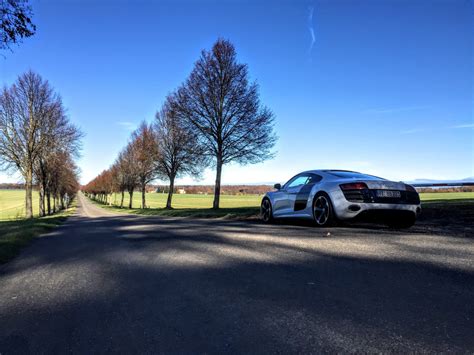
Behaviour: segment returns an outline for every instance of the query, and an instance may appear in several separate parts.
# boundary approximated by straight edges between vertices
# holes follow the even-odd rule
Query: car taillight
[[[366,184],[361,182],[356,182],[358,183],[353,183],[341,184],[340,187],[343,191],[346,190],[359,190],[368,189],[368,188]]]
[[[406,184],[405,185],[406,191],[417,192],[415,188],[413,186]]]

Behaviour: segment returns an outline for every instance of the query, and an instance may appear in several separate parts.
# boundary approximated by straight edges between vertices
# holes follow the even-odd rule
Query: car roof
[[[314,170],[310,170],[302,172],[299,174],[309,173],[318,174],[322,174],[334,172],[348,172],[360,174],[360,172],[353,171],[349,170],[333,169],[318,169]]]

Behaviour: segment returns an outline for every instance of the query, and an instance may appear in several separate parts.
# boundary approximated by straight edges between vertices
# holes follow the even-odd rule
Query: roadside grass
[[[204,209],[212,209],[213,195],[199,194],[174,194],[172,205],[174,209],[193,209],[197,208]],[[262,195],[221,195],[220,202],[220,207],[226,208],[256,207],[260,205]],[[164,208],[166,206],[167,194],[161,193],[146,193],[146,201],[147,207],[154,209]],[[133,199],[133,207],[138,209],[141,205],[141,194],[135,191]],[[121,194],[116,194],[112,195],[112,204],[120,205]],[[128,194],[125,194],[124,202],[124,206],[128,206],[129,200]]]
[[[49,231],[53,228],[63,223],[70,215],[74,213],[76,205],[75,200],[69,208],[50,216],[40,217],[36,217],[32,219],[21,219],[6,221],[0,221],[0,264],[4,263],[16,256],[23,247],[27,245],[36,237]]]
[[[259,213],[259,208],[262,196],[254,195],[221,195],[221,208],[217,210],[211,209],[213,196],[211,195],[197,195],[185,194],[181,195],[177,194],[173,196],[173,209],[165,209],[166,199],[167,195],[159,193],[148,193],[146,196],[147,205],[151,207],[144,209],[139,208],[141,201],[141,196],[134,196],[133,202],[136,207],[131,209],[128,208],[128,198],[125,198],[124,203],[125,207],[121,208],[114,204],[110,206],[91,200],[92,202],[101,207],[114,212],[129,213],[140,215],[151,215],[156,216],[179,217],[212,218],[230,218],[245,219],[258,217]],[[467,192],[463,193],[424,193],[420,194],[423,209],[429,208],[444,209],[447,205],[452,206],[458,205],[462,206],[474,204],[474,192]],[[112,203],[119,203],[121,195],[112,196]]]
[[[157,208],[148,208],[144,209],[138,208],[134,208],[130,209],[126,207],[121,208],[114,205],[106,205],[91,199],[89,199],[91,202],[100,207],[113,212],[124,213],[128,213],[140,215],[174,217],[214,218],[225,218],[234,219],[232,218],[246,219],[258,216],[259,212],[259,207],[223,207],[216,210],[209,208],[179,208],[167,209],[163,207]]]

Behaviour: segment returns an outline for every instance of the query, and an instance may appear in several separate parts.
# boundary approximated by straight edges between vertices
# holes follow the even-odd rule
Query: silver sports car
[[[392,227],[405,228],[412,226],[421,211],[419,196],[415,188],[402,182],[394,182],[378,177],[351,171],[337,170],[311,170],[296,175],[283,185],[275,184],[275,191],[267,192],[261,202],[261,214],[264,221],[269,222],[276,218],[282,218],[291,217],[312,219],[319,226],[328,226],[333,224],[338,220],[365,219],[381,221]]]

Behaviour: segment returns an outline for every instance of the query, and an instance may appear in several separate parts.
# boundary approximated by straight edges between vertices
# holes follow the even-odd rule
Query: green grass
[[[147,209],[140,209],[141,203],[141,194],[136,192],[133,197],[133,209],[124,208],[122,209],[116,207],[120,204],[121,194],[116,194],[112,196],[113,206],[105,206],[101,204],[99,206],[118,212],[125,212],[143,215],[153,215],[177,217],[216,218],[248,218],[258,214],[262,196],[258,195],[221,195],[220,202],[220,209],[216,210],[212,209],[213,195],[195,194],[174,194],[172,202],[173,209],[169,210],[164,208],[166,206],[167,194],[159,193],[147,193],[146,198]],[[128,207],[129,195],[125,193],[124,206]]]
[[[0,190],[0,221],[18,219],[25,218],[25,190]],[[39,197],[37,191],[33,191],[33,210],[34,216],[38,216],[39,212]]]
[[[173,208],[178,209],[192,209],[196,208],[209,209],[212,207],[213,195],[185,194],[175,194],[173,197]],[[257,207],[260,206],[262,196],[258,195],[221,195],[220,207],[225,208]],[[420,197],[422,201],[441,200],[464,199],[474,199],[474,192],[446,193],[441,192],[439,193],[421,193]],[[146,200],[147,206],[154,209],[159,208],[164,208],[166,204],[167,194],[159,193],[146,193]],[[141,193],[135,193],[133,199],[133,208],[139,208],[141,204]],[[117,206],[120,202],[120,194],[115,194],[112,198],[112,202]],[[128,206],[129,198],[127,193],[124,200],[124,206]]]
[[[198,207],[188,208],[180,208],[166,209],[163,207],[142,209],[138,208],[134,208],[130,209],[127,207],[122,208],[122,209],[115,205],[110,206],[99,203],[93,200],[90,200],[101,207],[114,212],[131,213],[141,215],[166,216],[171,217],[184,217],[207,218],[247,218],[255,216],[259,213],[259,207],[255,206],[251,207],[221,207],[218,211],[208,207],[207,203],[204,207],[199,207],[199,204],[193,204]],[[237,201],[234,201],[234,205],[238,205]],[[138,203],[134,206],[139,207]],[[164,202],[161,206],[165,206]],[[151,205],[147,202],[148,206]]]
[[[172,206],[176,209],[181,209],[185,208],[190,209],[199,208],[204,209],[208,209],[212,208],[213,199],[213,195],[195,194],[173,194]],[[253,207],[259,206],[261,201],[261,195],[221,195],[220,202],[220,206],[223,208],[230,208]],[[167,194],[159,193],[146,193],[146,203],[149,208],[164,208],[166,204]],[[141,205],[141,193],[135,192],[133,198],[133,207],[138,209]],[[112,202],[119,206],[121,197],[119,193],[112,196]],[[128,194],[125,193],[124,206],[128,206],[129,198]]]
[[[71,207],[54,215],[43,217],[36,217],[32,219],[22,219],[6,221],[0,221],[0,264],[8,261],[18,254],[21,248],[27,245],[36,237],[47,232],[65,221],[75,210],[75,204],[73,203]]]
[[[165,209],[167,194],[157,193],[150,193],[146,194],[147,209],[140,209],[141,201],[141,195],[138,193],[134,193],[133,204],[134,208],[128,210],[128,196],[125,194],[124,204],[125,208],[121,209],[117,207],[120,202],[120,195],[116,195],[112,197],[113,206],[107,206],[99,204],[102,207],[117,212],[124,212],[145,215],[153,215],[179,217],[222,218],[247,218],[255,216],[259,213],[259,208],[262,196],[256,195],[221,195],[221,207],[218,211],[211,208],[213,199],[213,195],[174,194],[173,199],[173,209],[169,210]],[[468,192],[464,193],[422,193],[420,196],[423,205],[434,203],[471,202],[474,203],[474,192]]]
[[[445,201],[447,202],[451,201],[455,202],[457,200],[474,200],[474,192],[440,192],[436,193],[420,193],[420,199],[424,202],[441,202]]]

